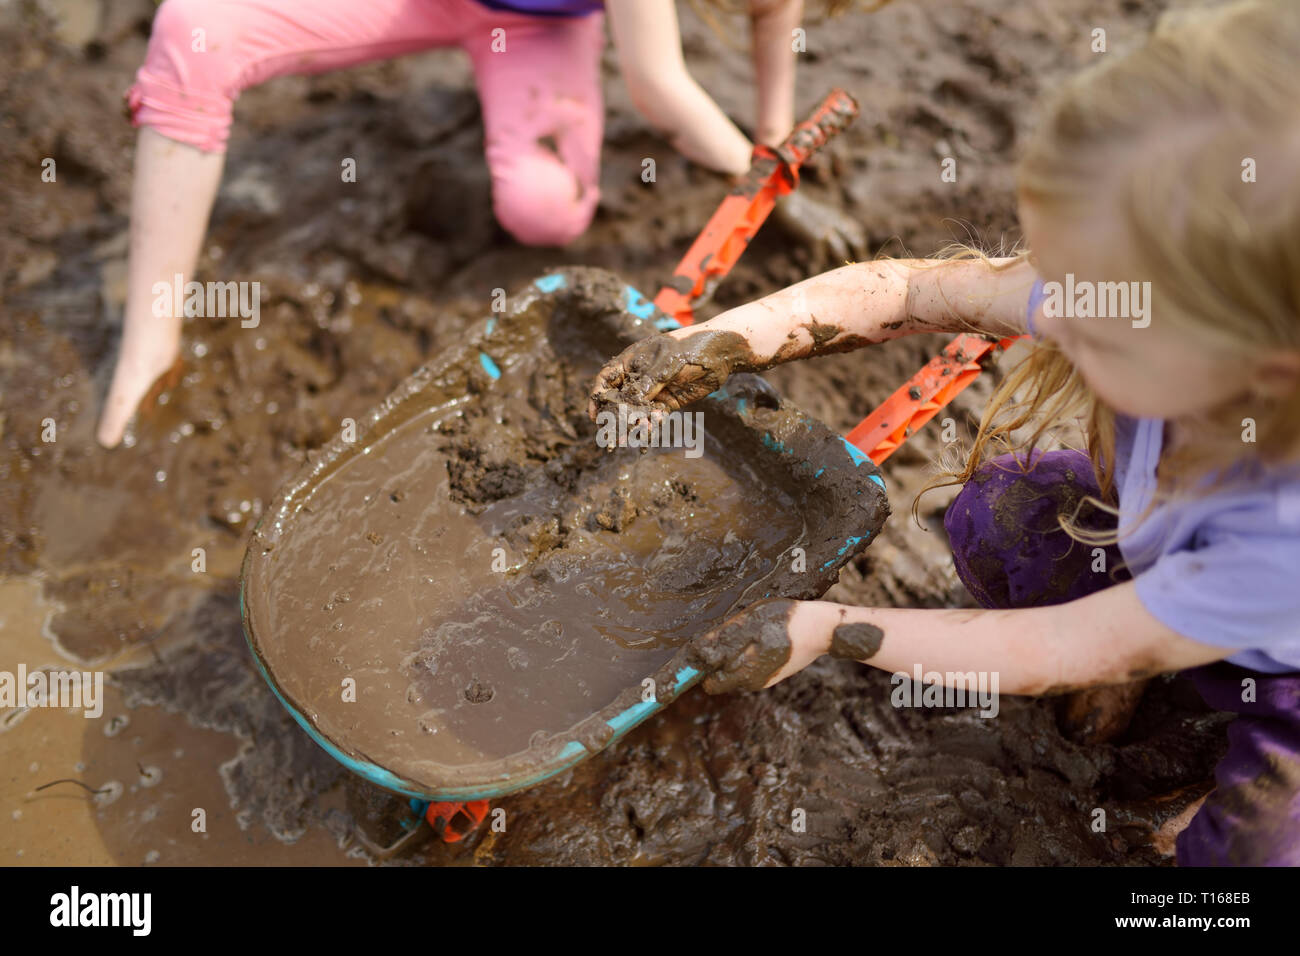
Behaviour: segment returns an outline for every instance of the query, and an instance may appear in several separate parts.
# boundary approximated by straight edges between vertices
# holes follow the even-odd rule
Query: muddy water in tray
[[[282,678],[329,736],[346,739],[370,758],[393,769],[483,762],[527,750],[536,735],[563,732],[666,663],[677,646],[726,613],[803,528],[792,504],[765,496],[712,455],[690,461],[676,451],[618,452],[589,474],[565,521],[554,522],[555,489],[542,485],[492,504],[476,516],[452,499],[445,461],[428,440],[422,451],[396,461],[380,447],[351,468],[327,505],[302,520],[280,552],[272,584],[277,596],[271,623],[295,662]],[[529,558],[510,545],[508,529],[534,524],[536,515],[548,516],[538,537],[565,534],[565,545]],[[343,680],[356,679],[356,703],[342,701]],[[617,492],[624,488],[647,507],[643,512]],[[599,527],[610,518],[623,525],[618,532]]]
[[[582,409],[591,372],[539,354],[513,366],[484,396],[412,417],[320,482],[269,554],[263,594],[248,594],[264,655],[283,691],[327,736],[408,779],[441,779],[447,769],[490,762],[529,750],[545,751],[548,738],[563,734],[667,663],[681,644],[763,593],[761,579],[801,539],[805,524],[793,500],[706,433],[703,457],[687,458],[683,449],[602,450]],[[355,702],[344,700],[346,678],[355,680]]]

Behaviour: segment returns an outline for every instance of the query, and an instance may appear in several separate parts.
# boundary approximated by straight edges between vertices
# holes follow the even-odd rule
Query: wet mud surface
[[[0,143],[0,301],[0,667],[92,664],[108,672],[102,721],[48,711],[0,714],[0,857],[9,862],[352,864],[370,861],[356,828],[406,804],[354,779],[300,730],[257,673],[240,630],[237,577],[247,538],[283,481],[416,368],[457,345],[464,330],[490,311],[494,289],[515,289],[554,267],[577,262],[609,268],[651,296],[725,193],[724,182],[675,158],[632,110],[610,59],[606,64],[608,114],[600,209],[591,232],[564,251],[519,248],[491,222],[478,107],[466,62],[440,53],[325,76],[279,80],[240,97],[224,181],[200,264],[201,278],[262,282],[261,327],[204,317],[186,322],[180,379],[135,427],[132,446],[106,452],[93,443],[93,427],[112,364],[123,301],[132,140],[119,97],[142,58],[152,3],[112,2],[83,34],[61,39],[23,2],[0,9],[0,96],[6,116]],[[1204,784],[1223,749],[1225,716],[1208,711],[1183,679],[1154,678],[1127,729],[1108,743],[1080,747],[1061,734],[1058,700],[1004,699],[995,720],[966,710],[893,708],[889,674],[827,657],[770,691],[712,696],[693,690],[604,752],[545,784],[501,800],[507,826],[451,847],[427,841],[392,862],[407,864],[1066,864],[1155,862],[1138,835],[1144,822],[1164,818],[1157,797]],[[838,83],[863,102],[863,116],[804,177],[802,188],[851,212],[882,254],[929,254],[952,239],[1016,240],[1011,165],[1038,94],[1090,60],[1089,31],[1106,27],[1112,51],[1134,44],[1163,3],[1099,0],[1067,5],[969,0],[952,3],[896,3],[882,14],[808,26],[809,57],[800,65],[800,110]],[[968,604],[940,526],[949,489],[924,498],[921,528],[906,519],[912,497],[945,447],[933,425],[912,439],[883,469],[897,515],[827,596],[864,605],[958,607]],[[846,431],[943,345],[944,338],[920,336],[763,373],[785,396],[836,430]],[[738,304],[833,265],[765,227],[709,309]],[[687,58],[700,82],[736,117],[750,117],[749,59],[702,28],[683,5]],[[964,392],[951,411],[963,442],[992,383],[987,378]],[[71,785],[36,787],[68,776],[117,794],[110,803]],[[1098,806],[1129,822],[1102,835],[1089,828]],[[339,160],[357,158],[358,182],[339,184]],[[938,179],[943,155],[958,158],[958,183]],[[58,161],[58,184],[39,182],[44,157]],[[640,181],[645,156],[658,159],[658,183]],[[194,809],[206,810],[206,833],[193,830]],[[41,440],[47,418],[58,439]]]

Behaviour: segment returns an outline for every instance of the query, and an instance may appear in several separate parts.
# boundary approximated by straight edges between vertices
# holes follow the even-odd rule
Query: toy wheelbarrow
[[[868,456],[786,402],[756,376],[739,376],[693,407],[708,437],[696,458],[689,447],[601,447],[585,414],[587,385],[606,358],[669,321],[653,304],[609,273],[574,267],[543,276],[470,331],[462,345],[419,370],[348,433],[336,437],[279,492],[252,533],[241,574],[241,610],[247,641],[264,678],[301,727],[349,770],[390,791],[433,802],[484,800],[536,785],[608,746],[701,679],[686,644],[748,604],[765,597],[816,598],[835,582],[840,568],[871,541],[889,512],[883,482]]]

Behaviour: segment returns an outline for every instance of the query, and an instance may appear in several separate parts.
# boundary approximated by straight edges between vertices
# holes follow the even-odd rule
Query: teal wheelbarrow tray
[[[573,727],[564,740],[550,740],[543,756],[528,752],[414,778],[384,766],[343,734],[324,731],[312,717],[311,707],[276,669],[274,638],[247,595],[266,593],[274,548],[293,534],[295,517],[317,491],[363,456],[384,454],[384,436],[455,404],[470,402],[495,388],[507,388],[511,361],[544,337],[557,355],[578,356],[593,375],[601,362],[636,340],[676,324],[633,288],[602,270],[574,267],[547,274],[510,299],[510,307],[470,328],[463,343],[415,372],[357,424],[352,442],[342,433],[320,450],[278,491],[252,533],[241,570],[240,603],[245,636],[257,666],[273,692],[307,734],[349,770],[382,788],[423,801],[467,801],[499,797],[543,782],[609,746],[696,683],[703,675],[691,663],[687,644],[677,647],[668,662],[645,674],[659,690],[647,700],[639,680]],[[711,441],[726,443],[749,459],[763,461],[763,472],[799,501],[804,530],[796,545],[805,551],[801,568],[780,561],[745,590],[746,602],[770,596],[804,599],[819,598],[837,579],[840,568],[868,545],[889,513],[883,480],[868,456],[787,402],[757,376],[738,375],[699,403],[709,414]]]

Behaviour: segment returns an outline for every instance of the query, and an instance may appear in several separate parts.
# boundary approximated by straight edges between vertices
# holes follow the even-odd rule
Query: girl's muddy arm
[[[712,672],[704,687],[711,693],[770,686],[798,671],[823,654],[859,660],[893,673],[984,674],[996,692],[1032,695],[1054,694],[1102,684],[1114,684],[1209,663],[1233,652],[1192,641],[1171,630],[1149,614],[1138,599],[1135,582],[1128,581],[1064,605],[1010,610],[940,610],[864,608],[817,601],[802,602],[779,599],[759,602],[698,643],[697,659]]]
[[[814,277],[696,325],[645,339],[626,349],[604,367],[593,385],[591,415],[611,404],[678,408],[714,391],[733,373],[759,371],[793,359],[846,351],[913,333],[973,331],[1001,337],[1025,332],[1025,310],[1036,273],[1027,260],[1018,257],[990,260],[883,260],[853,264]]]
[[[989,260],[882,260],[858,263],[832,270],[717,316],[706,324],[669,333],[682,339],[703,328],[728,330],[742,334],[765,367],[794,359],[854,349],[919,332],[974,332],[1002,336],[1024,333],[1024,316],[1035,274],[1026,259],[1006,258]]]
[[[748,170],[753,145],[689,74],[682,54],[680,33],[674,0],[606,0],[606,10],[622,73],[634,104],[652,125],[663,132],[678,151],[692,160],[717,171],[737,175]]]

